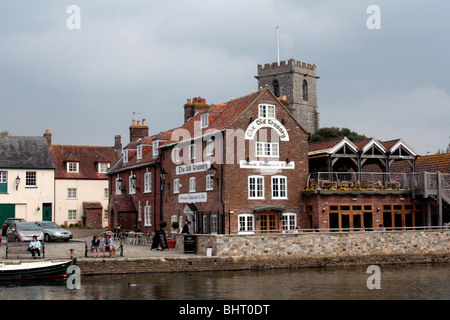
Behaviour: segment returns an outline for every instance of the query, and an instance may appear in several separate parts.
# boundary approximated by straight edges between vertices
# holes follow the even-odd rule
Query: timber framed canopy
[[[416,160],[419,156],[414,150],[401,139],[382,142],[374,138],[366,139],[352,142],[346,137],[342,137],[337,139],[309,144],[309,148],[308,152],[310,172],[328,171],[329,172],[338,172],[353,171],[357,172],[374,171],[389,173],[392,165],[396,160],[406,161],[409,165],[412,172],[415,172]]]

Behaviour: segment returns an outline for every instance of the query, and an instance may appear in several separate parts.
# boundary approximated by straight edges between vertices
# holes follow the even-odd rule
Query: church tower
[[[319,115],[317,101],[317,79],[319,78],[316,74],[316,64],[313,65],[291,59],[287,61],[282,61],[278,64],[277,62],[270,64],[258,65],[258,75],[254,77],[258,80],[258,88],[263,88],[267,87],[278,97],[285,96],[289,102],[289,110],[306,131],[313,135],[319,128]]]

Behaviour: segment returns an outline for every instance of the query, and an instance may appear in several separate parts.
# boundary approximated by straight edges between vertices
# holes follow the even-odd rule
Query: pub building
[[[448,167],[444,173],[423,171],[416,166],[420,161],[419,155],[401,139],[383,142],[374,138],[353,142],[346,138],[308,144],[308,137],[319,127],[315,66],[292,60],[257,67],[259,91],[222,103],[208,105],[202,97],[188,99],[184,107],[184,124],[174,129],[149,136],[145,120],[133,122],[130,128],[130,142],[123,150],[123,155],[108,171],[110,187],[109,228],[135,229],[150,233],[158,231],[160,221],[166,221],[169,236],[180,232],[186,222],[190,222],[189,229],[192,234],[247,234],[271,232],[326,231],[378,230],[382,227],[396,229],[412,228],[421,226],[442,225],[450,204]],[[172,228],[172,222],[178,222],[179,228]],[[423,166],[429,171],[434,167]]]

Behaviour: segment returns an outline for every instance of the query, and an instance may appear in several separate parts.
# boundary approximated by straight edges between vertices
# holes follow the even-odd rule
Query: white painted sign
[[[192,163],[194,164],[181,165],[176,167],[176,174],[179,175],[192,173],[206,171],[210,168],[212,162],[208,161],[204,161],[206,162]]]
[[[252,160],[248,162],[245,160],[241,160],[240,163],[240,168],[253,169],[295,169],[295,164],[296,163],[292,162],[287,163],[286,161],[256,161]]]
[[[207,193],[205,192],[201,192],[199,193],[195,193],[179,194],[178,198],[178,202],[181,203],[190,203],[203,202],[207,202]]]
[[[279,135],[281,141],[289,141],[289,136],[287,130],[282,123],[275,119],[257,118],[259,119],[254,120],[248,127],[245,133],[245,139],[248,140],[253,140],[258,130],[264,127],[268,127],[275,130]]]

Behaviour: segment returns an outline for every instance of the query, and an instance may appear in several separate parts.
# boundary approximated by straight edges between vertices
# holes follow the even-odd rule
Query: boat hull
[[[26,280],[49,279],[62,279],[66,278],[67,274],[67,268],[73,264],[72,260],[68,261],[56,262],[49,262],[21,263],[14,265],[10,265],[3,263],[0,267],[0,281]]]

